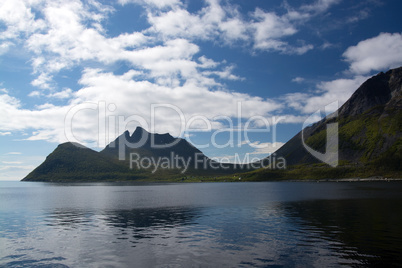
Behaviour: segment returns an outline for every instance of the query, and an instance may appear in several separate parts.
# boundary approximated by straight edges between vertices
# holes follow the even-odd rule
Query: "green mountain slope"
[[[339,165],[335,169],[323,163],[308,152],[302,142],[302,131],[296,135],[276,152],[276,157],[285,157],[289,170],[282,172],[267,170],[260,170],[247,174],[251,177],[261,179],[274,178],[290,178],[294,179],[307,178],[334,178],[360,176],[395,176],[402,177],[401,169],[402,165],[402,67],[384,73],[380,73],[364,82],[351,97],[338,111],[338,116],[329,119],[325,118],[304,130],[304,141],[310,148],[325,154],[327,135],[327,125],[331,123],[338,123],[339,151]]]

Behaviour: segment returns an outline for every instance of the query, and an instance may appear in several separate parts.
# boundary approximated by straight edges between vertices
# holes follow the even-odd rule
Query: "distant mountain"
[[[114,141],[108,145],[99,153],[76,143],[67,142],[60,145],[48,156],[44,162],[25,177],[22,181],[120,181],[144,179],[162,180],[174,177],[199,176],[216,176],[230,173],[237,167],[234,165],[217,163],[207,157],[199,150],[184,139],[175,138],[168,134],[158,134],[150,133],[138,126],[131,136],[127,130]]]
[[[384,73],[382,72],[363,83],[354,93],[347,102],[338,109],[338,116],[325,118],[300,132],[274,153],[278,157],[284,157],[290,170],[282,176],[295,178],[309,175],[308,170],[320,177],[353,176],[372,176],[389,174],[402,176],[401,168],[402,164],[402,67]],[[339,160],[337,168],[327,169],[321,174],[328,165],[323,165],[321,161],[308,152],[302,142],[303,134],[305,143],[311,148],[324,154],[327,146],[327,126],[332,123],[338,123],[339,143]],[[259,176],[270,176],[270,170],[261,170]],[[293,167],[303,165],[303,171]],[[296,172],[289,176],[292,169]],[[254,171],[253,175],[259,173]]]

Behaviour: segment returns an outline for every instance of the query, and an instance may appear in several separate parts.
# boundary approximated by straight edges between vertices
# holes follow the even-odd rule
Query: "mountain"
[[[141,175],[130,171],[127,165],[98,153],[95,151],[76,143],[67,142],[59,145],[52,153],[48,155],[43,163],[36,168],[23,179],[23,181],[68,181],[72,180],[77,181],[92,181],[115,180],[123,177],[126,178],[135,179],[142,178]]]
[[[131,136],[127,130],[116,139],[99,152],[94,151],[79,144],[69,142],[61,144],[48,156],[44,162],[25,177],[22,181],[120,181],[144,179],[161,180],[172,178],[191,176],[211,176],[224,175],[232,172],[236,165],[217,163],[207,157],[199,150],[184,139],[175,138],[168,134],[162,134],[150,133],[138,126]]]
[[[354,93],[347,102],[340,107],[337,112],[306,128],[297,134],[283,146],[275,152],[277,158],[282,157],[286,159],[288,170],[280,174],[267,170],[261,170],[252,173],[252,176],[261,178],[273,176],[291,178],[312,177],[329,178],[356,176],[382,176],[386,174],[401,176],[402,158],[402,67],[384,72],[382,72],[364,82]],[[327,144],[327,128],[332,124],[337,124],[338,140],[335,145],[338,149],[337,161],[333,162],[336,168],[328,168],[329,166],[322,163],[322,158],[327,148],[331,148],[331,144]],[[303,144],[303,140],[310,149],[321,153],[321,159],[316,158]]]

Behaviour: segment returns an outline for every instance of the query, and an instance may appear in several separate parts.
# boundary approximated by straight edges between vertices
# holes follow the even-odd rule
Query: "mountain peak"
[[[59,144],[57,148],[76,148],[85,149],[89,149],[89,148],[79,143],[75,142],[64,142],[66,143]]]
[[[143,132],[148,133],[149,133],[149,132],[145,130],[145,129],[140,126],[137,126],[135,130],[132,135],[134,135],[136,133],[145,133]]]
[[[366,81],[354,92],[350,98],[339,110],[339,117],[351,116],[355,116],[363,113],[377,106],[381,106],[384,108],[390,100],[395,101],[395,97],[400,99],[402,90],[401,86],[402,82],[402,67],[390,70],[385,73],[382,72],[372,77]]]

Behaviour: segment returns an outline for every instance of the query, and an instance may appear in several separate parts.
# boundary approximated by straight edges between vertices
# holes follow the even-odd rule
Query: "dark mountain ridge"
[[[193,158],[197,153],[201,158],[201,156],[205,157],[202,152],[185,140],[180,138],[174,138],[168,133],[162,134],[150,133],[141,127],[137,127],[131,136],[130,135],[129,131],[126,131],[103,149],[100,153],[106,155],[110,156],[115,158],[121,156],[120,158],[128,159],[130,153],[136,153],[150,157],[170,157],[172,153],[184,158]]]

